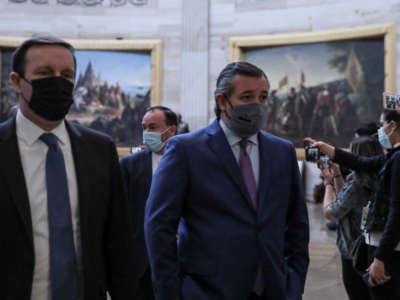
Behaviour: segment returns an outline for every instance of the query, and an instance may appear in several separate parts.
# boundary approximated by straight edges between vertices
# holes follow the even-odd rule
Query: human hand
[[[336,163],[330,162],[331,165],[332,175],[337,177],[342,175],[341,172],[340,166]]]
[[[323,168],[322,170],[321,168],[321,173],[324,178],[324,182],[329,182],[331,183],[333,179],[333,176],[330,169],[328,168]]]
[[[376,258],[374,258],[373,262],[367,270],[369,273],[368,283],[373,287],[384,284],[391,278],[385,271],[384,262]]]
[[[328,156],[331,159],[335,158],[334,157],[335,152],[335,148],[332,146],[326,143],[321,141],[317,141],[309,137],[307,137],[303,140],[309,143],[311,147],[318,147],[320,151],[321,152]]]

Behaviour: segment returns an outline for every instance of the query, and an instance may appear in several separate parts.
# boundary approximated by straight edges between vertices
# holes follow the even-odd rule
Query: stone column
[[[208,117],[208,60],[209,13],[209,0],[183,0],[182,17],[182,47],[181,82],[180,105],[180,112],[184,121],[188,122],[191,131],[201,128],[207,125]]]

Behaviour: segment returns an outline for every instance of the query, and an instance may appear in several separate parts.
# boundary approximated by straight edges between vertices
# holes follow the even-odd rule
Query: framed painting
[[[74,102],[66,118],[112,136],[117,146],[120,155],[125,155],[129,153],[132,146],[137,146],[141,143],[142,135],[141,121],[146,109],[152,105],[160,104],[161,82],[161,40],[97,40],[67,39],[76,49],[77,66],[74,93]],[[0,122],[5,120],[13,114],[17,106],[17,97],[13,90],[9,77],[11,70],[11,60],[14,49],[26,39],[20,38],[0,37]]]
[[[348,147],[356,128],[372,122],[378,123],[382,105],[382,92],[396,92],[396,28],[393,23],[380,25],[331,31],[244,37],[231,37],[230,42],[230,61],[244,60],[253,63],[265,71],[270,83],[270,93],[268,101],[268,121],[266,130],[271,133],[290,140],[295,144],[299,160],[304,158],[303,139],[308,136],[328,142],[340,147]]]

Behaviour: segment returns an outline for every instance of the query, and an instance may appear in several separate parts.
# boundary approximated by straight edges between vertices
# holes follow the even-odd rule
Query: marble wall
[[[193,130],[202,127],[214,118],[214,104],[213,93],[218,72],[229,62],[229,36],[239,36],[307,32],[355,27],[392,22],[396,23],[400,16],[400,0],[217,0],[2,0],[0,4],[0,36],[29,36],[35,33],[49,33],[66,38],[92,38],[161,39],[163,43],[162,74],[162,104],[181,112]],[[400,87],[400,64],[397,62],[397,86]]]

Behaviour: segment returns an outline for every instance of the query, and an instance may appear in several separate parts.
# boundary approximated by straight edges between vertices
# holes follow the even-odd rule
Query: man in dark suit
[[[64,300],[105,300],[107,290],[114,300],[134,299],[134,245],[131,221],[127,211],[127,204],[115,146],[109,137],[63,119],[73,101],[72,93],[74,84],[76,67],[74,51],[71,45],[60,39],[49,37],[37,37],[25,41],[15,52],[13,58],[13,72],[9,75],[19,99],[19,108],[16,115],[0,125],[0,263],[1,267],[0,284],[1,298],[6,300],[19,299],[41,300],[45,299]]]
[[[130,207],[130,212],[133,218],[135,233],[135,245],[136,249],[135,254],[135,263],[137,279],[137,299],[144,300],[150,300],[154,299],[153,288],[144,237],[144,211],[145,205],[149,192],[153,174],[156,169],[164,151],[165,145],[168,139],[176,134],[177,127],[178,123],[176,114],[168,108],[163,106],[153,106],[148,109],[142,120],[143,130],[143,142],[146,147],[146,149],[122,158],[120,160],[121,171],[124,179]]]
[[[145,236],[157,300],[188,299],[227,300],[260,299],[266,300],[301,299],[309,260],[308,253],[309,230],[308,219],[297,162],[295,149],[291,143],[261,130],[266,125],[266,104],[270,85],[264,72],[255,66],[244,62],[236,62],[226,66],[219,76],[215,93],[217,119],[207,127],[195,132],[171,138],[153,179],[145,212]],[[178,244],[174,235],[178,227]]]

